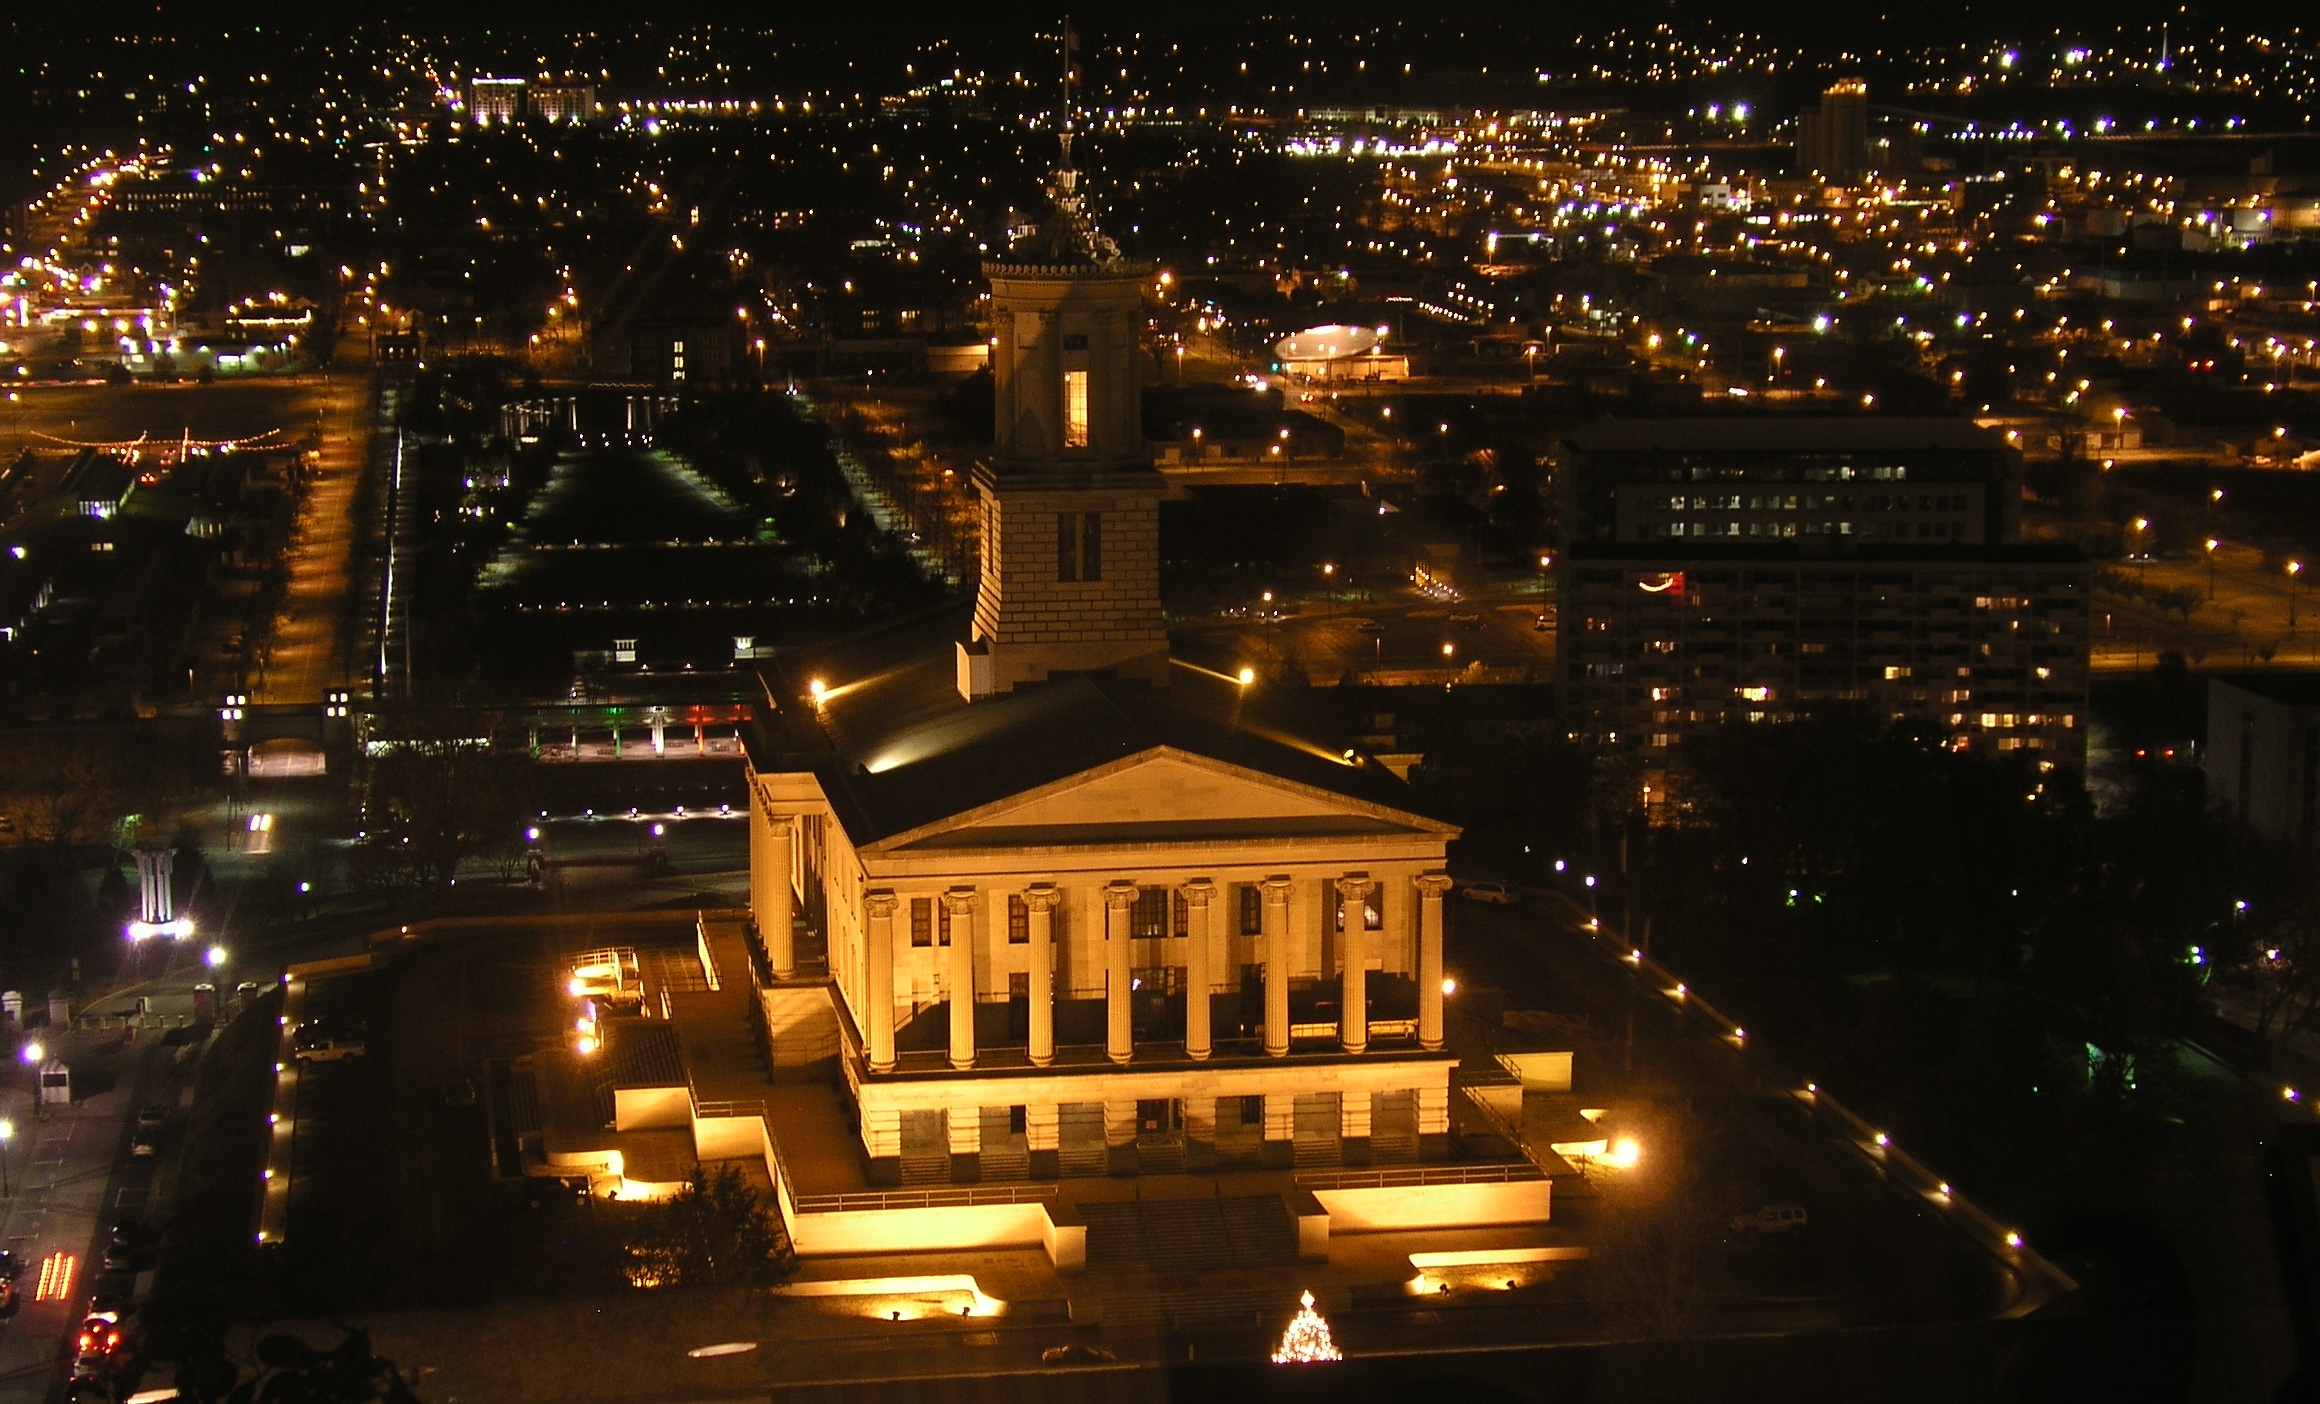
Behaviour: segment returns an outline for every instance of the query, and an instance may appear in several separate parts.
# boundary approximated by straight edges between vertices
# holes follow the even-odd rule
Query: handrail
[[[1013,1185],[1009,1186],[965,1186],[833,1193],[798,1197],[796,1202],[799,1213],[818,1213],[1045,1203],[1058,1193],[1057,1186]]]
[[[1548,1177],[1528,1160],[1520,1164],[1508,1163],[1397,1167],[1349,1168],[1298,1173],[1295,1182],[1302,1188],[1317,1190],[1404,1187],[1439,1185],[1537,1182]]]

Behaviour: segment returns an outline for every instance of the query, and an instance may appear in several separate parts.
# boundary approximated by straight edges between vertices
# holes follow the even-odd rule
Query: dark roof
[[[2078,547],[2062,543],[1958,544],[1850,542],[1847,538],[1810,537],[1811,541],[1831,544],[1822,549],[1802,544],[1806,539],[1757,544],[1723,544],[1670,539],[1641,542],[1597,541],[1572,543],[1563,549],[1559,560],[1574,564],[1617,566],[1628,561],[1651,570],[1729,564],[1877,565],[1889,564],[2089,566],[2089,560]]]
[[[2003,437],[1968,420],[1939,418],[1809,417],[1766,417],[1742,418],[1621,419],[1590,422],[1572,429],[1565,440],[1574,449],[1586,453],[1693,452],[1750,453],[1807,453],[1920,451],[1995,451],[2009,447]]]
[[[1219,761],[1405,814],[1419,814],[1408,786],[1374,762],[1348,766],[1338,759],[1345,741],[1326,733],[1327,707],[1307,707],[1302,690],[1251,689],[1179,661],[1167,687],[1084,676],[1067,677],[969,703],[956,690],[955,640],[965,637],[968,610],[952,606],[822,650],[789,655],[762,672],[769,706],[756,758],[760,769],[813,770],[855,844],[874,843],[1162,746]],[[816,678],[827,688],[818,707],[808,699]]]
[[[2304,670],[2281,670],[2214,675],[2212,681],[2227,684],[2268,700],[2290,706],[2320,706],[2320,672]]]

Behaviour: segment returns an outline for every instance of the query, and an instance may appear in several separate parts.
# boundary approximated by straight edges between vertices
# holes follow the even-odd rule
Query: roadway
[[[0,1404],[44,1402],[71,1362],[72,1336],[96,1291],[131,1286],[130,1274],[102,1274],[105,1236],[114,1219],[130,1216],[151,1226],[163,1219],[174,1196],[184,1104],[192,1091],[192,1067],[157,1027],[147,1027],[131,1040],[119,1027],[33,1030],[47,1052],[71,1065],[74,1102],[37,1111],[31,1104],[30,1075],[14,1062],[0,1080],[0,1109],[14,1132],[0,1147],[7,1160],[6,1195],[0,1197],[0,1238],[23,1265],[18,1309],[0,1323]],[[191,1013],[194,967],[185,968],[76,1003],[76,1013],[101,1015],[126,1009],[143,995],[157,1012],[177,1016]],[[158,1158],[132,1158],[128,1151],[128,1125],[137,1108],[161,1103],[172,1112]],[[149,1245],[135,1260],[137,1286],[152,1263]],[[51,1264],[52,1291],[40,1293],[44,1264]]]
[[[289,547],[289,580],[272,631],[267,661],[254,680],[251,695],[258,704],[322,704],[328,692],[348,687],[348,603],[355,586],[350,565],[356,543],[355,508],[369,449],[369,391],[366,376],[333,375],[315,420],[321,429],[321,449]]]

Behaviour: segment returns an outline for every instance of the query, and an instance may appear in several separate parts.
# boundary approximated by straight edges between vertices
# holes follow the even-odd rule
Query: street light
[[[2207,538],[2204,543],[2209,567],[2209,578],[2208,601],[2213,602],[2216,591],[2216,552],[2220,542],[2215,538]]]
[[[2285,566],[2291,580],[2291,587],[2289,595],[2288,628],[2292,631],[2297,627],[2297,587],[2300,582],[2300,574],[2303,566],[2300,561],[2291,560]]]
[[[221,968],[226,962],[228,958],[228,951],[221,945],[211,945],[205,953],[205,963],[212,969]]]
[[[0,1118],[0,1197],[12,1197],[12,1184],[10,1180],[7,1153],[7,1145],[13,1139],[14,1129],[12,1121]]]

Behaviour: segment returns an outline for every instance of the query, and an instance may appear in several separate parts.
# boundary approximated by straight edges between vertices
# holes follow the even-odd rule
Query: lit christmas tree
[[[1301,1296],[1301,1309],[1285,1330],[1279,1345],[1270,1357],[1277,1364],[1341,1361],[1343,1357],[1333,1341],[1328,1323],[1314,1308],[1314,1296],[1308,1291]]]

